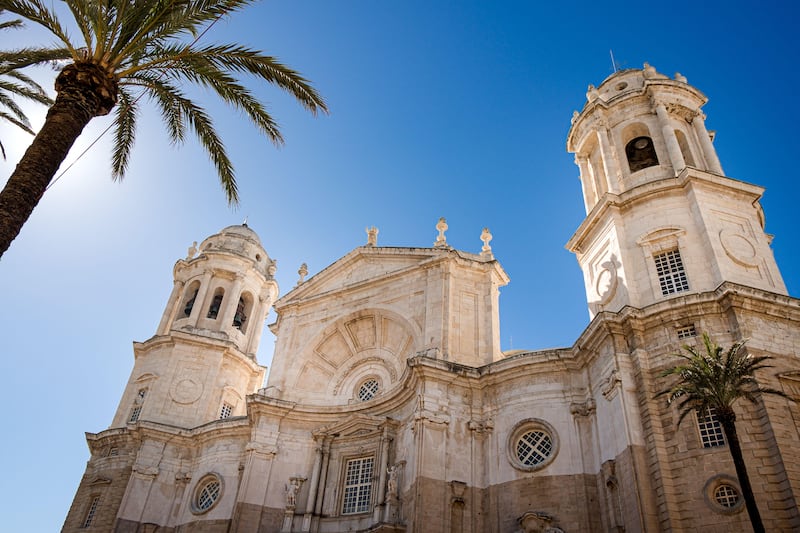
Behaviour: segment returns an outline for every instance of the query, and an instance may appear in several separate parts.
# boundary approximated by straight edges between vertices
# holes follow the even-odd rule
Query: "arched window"
[[[248,319],[252,310],[253,297],[249,293],[245,292],[240,296],[237,306],[236,312],[235,312],[232,325],[244,333],[247,331]]]
[[[183,317],[188,317],[191,315],[199,289],[200,283],[199,281],[194,281],[189,287],[185,294],[185,299],[183,307]]]
[[[212,319],[216,319],[219,313],[222,303],[224,295],[224,290],[221,288],[217,288],[215,292],[207,314],[207,318]]]
[[[625,149],[626,155],[631,173],[653,166],[657,166],[659,164],[652,138],[645,136],[639,136],[628,142]]]
[[[233,324],[237,329],[242,330],[243,326],[247,319],[247,315],[245,311],[245,303],[244,298],[240,297],[238,302],[237,307],[233,320]]]

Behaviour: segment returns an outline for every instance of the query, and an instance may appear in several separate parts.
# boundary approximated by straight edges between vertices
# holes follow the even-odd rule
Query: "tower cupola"
[[[726,281],[783,294],[787,293],[770,247],[771,237],[764,232],[764,215],[759,201],[763,188],[724,176],[701,110],[708,99],[679,74],[670,79],[645,63],[644,68],[617,71],[597,87],[590,85],[582,111],[574,113],[567,141],[567,149],[576,156],[587,216],[566,246],[576,255],[583,271],[590,316],[602,311],[616,312],[628,305],[639,308],[694,292],[713,291]]]
[[[263,383],[265,369],[257,363],[256,356],[265,318],[279,291],[274,276],[277,264],[268,256],[255,232],[244,224],[228,227],[205,239],[198,248],[196,242],[190,247],[186,258],[178,260],[173,269],[174,285],[156,334],[146,341],[134,344],[135,364],[112,425],[118,427],[143,421],[158,422],[188,428],[246,413],[246,396],[255,392]]]
[[[607,192],[618,194],[648,182],[678,175],[687,166],[719,175],[723,173],[701,110],[707,99],[700,91],[688,84],[685,77],[676,73],[673,79],[656,72],[655,68],[645,63],[644,69],[629,69],[616,72],[597,87],[590,85],[587,92],[587,100],[581,112],[574,113],[567,143],[568,151],[574,153],[576,163],[579,167],[587,214]]]
[[[192,333],[231,341],[244,353],[254,357],[257,350],[263,322],[270,307],[278,294],[278,286],[273,277],[276,269],[276,262],[270,259],[255,232],[245,224],[230,226],[204,240],[198,249],[193,244],[186,258],[177,262],[174,268],[174,289],[159,326],[158,335],[164,335],[173,330]]]

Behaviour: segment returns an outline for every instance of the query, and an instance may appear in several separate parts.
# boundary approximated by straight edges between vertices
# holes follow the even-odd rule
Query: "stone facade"
[[[747,338],[749,353],[774,357],[775,367],[759,376],[763,384],[800,396],[800,301],[788,296],[763,229],[759,187],[725,177],[699,110],[707,99],[678,74],[671,80],[646,64],[644,69],[620,71],[589,91],[584,109],[574,117],[567,144],[580,169],[587,216],[568,244],[583,269],[592,321],[571,348],[502,353],[499,340],[498,290],[510,280],[492,254],[487,230],[480,255],[457,251],[447,244],[443,218],[432,248],[379,247],[374,227],[366,243],[307,280],[303,271],[296,287],[279,299],[272,261],[254,232],[245,226],[232,226],[205,240],[174,267],[175,285],[155,337],[134,345],[135,365],[110,429],[86,436],[92,454],[62,531],[177,532],[529,532],[746,531],[750,528],[727,447],[715,434],[713,418],[689,417],[678,427],[676,409],[653,397],[666,386],[659,374],[676,361],[672,354],[706,330],[722,346]],[[739,434],[758,503],[768,531],[800,530],[797,496],[800,490],[800,406],[768,396],[755,404],[737,404]],[[273,366],[263,389],[264,369],[255,362],[261,323],[273,304],[279,319],[270,326],[277,339]]]

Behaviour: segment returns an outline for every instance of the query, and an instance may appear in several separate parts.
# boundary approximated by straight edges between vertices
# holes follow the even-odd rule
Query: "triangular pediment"
[[[349,253],[315,275],[294,288],[275,303],[277,307],[354,287],[368,282],[373,283],[409,273],[434,261],[445,259],[449,256],[449,250],[426,248],[359,247]]]
[[[319,428],[313,431],[314,437],[333,437],[338,438],[359,437],[371,435],[379,435],[386,424],[392,422],[391,419],[384,417],[377,417],[364,414],[354,414],[342,420]]]

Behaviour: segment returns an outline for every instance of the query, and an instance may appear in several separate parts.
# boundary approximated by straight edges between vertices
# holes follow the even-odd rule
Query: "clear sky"
[[[236,168],[242,199],[239,210],[228,209],[211,163],[193,141],[178,149],[170,147],[151,108],[144,113],[128,177],[121,184],[110,181],[108,143],[102,139],[53,186],[0,263],[0,371],[7,381],[0,391],[3,436],[0,445],[6,465],[0,492],[4,506],[4,526],[10,531],[55,531],[61,527],[89,456],[83,433],[108,428],[133,364],[131,342],[153,336],[172,286],[172,267],[192,243],[246,218],[278,265],[277,279],[285,293],[294,285],[300,264],[306,262],[312,275],[366,241],[365,226],[379,227],[379,246],[432,246],[438,217],[447,217],[451,246],[479,253],[481,228],[490,227],[494,253],[512,279],[501,293],[502,349],[536,349],[571,345],[588,323],[582,276],[576,261],[563,247],[584,216],[577,168],[564,146],[572,112],[583,107],[587,84],[598,84],[613,72],[609,49],[621,68],[641,68],[645,60],[670,77],[678,70],[710,98],[705,110],[723,168],[728,176],[767,187],[763,203],[776,257],[791,295],[799,294],[797,132],[800,123],[797,9],[791,2],[544,2],[297,0],[264,2],[214,26],[202,42],[239,41],[273,54],[311,79],[327,100],[332,115],[312,118],[289,97],[272,89],[257,89],[280,123],[288,144],[277,151],[236,113],[200,94],[217,119]],[[28,135],[0,124],[0,137],[10,154],[0,165],[0,183],[7,177],[29,141]],[[102,131],[110,120],[100,117],[86,130],[69,161]],[[0,34],[0,48],[7,49],[38,34]],[[269,366],[273,343],[267,330],[258,359]],[[51,88],[54,72],[39,73]]]

